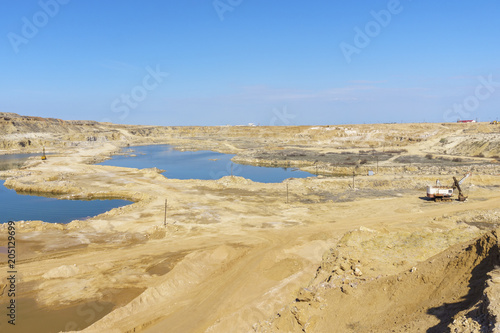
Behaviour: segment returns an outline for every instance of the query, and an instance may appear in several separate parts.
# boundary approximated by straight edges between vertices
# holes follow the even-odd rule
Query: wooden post
[[[164,220],[164,227],[166,227],[166,221],[167,213],[168,203],[166,198],[165,201],[165,205]]]
[[[286,184],[286,201],[287,205],[289,201],[289,196],[288,185],[288,181]]]
[[[233,175],[233,164],[231,161],[231,178]]]

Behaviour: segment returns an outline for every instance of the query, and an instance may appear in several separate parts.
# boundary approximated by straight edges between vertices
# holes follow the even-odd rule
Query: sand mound
[[[75,264],[73,265],[64,265],[50,270],[42,276],[42,277],[46,279],[63,278],[71,277],[80,273],[80,271],[79,267]]]
[[[172,269],[169,273],[164,275],[161,280],[154,285],[148,288],[138,297],[126,305],[114,311],[99,321],[84,330],[84,332],[107,332],[114,327],[118,327],[125,331],[138,324],[132,320],[129,320],[130,315],[133,314],[143,313],[143,320],[140,327],[149,325],[159,320],[158,313],[161,313],[161,317],[165,316],[172,304],[185,301],[179,297],[187,291],[191,291],[196,290],[199,284],[204,280],[208,278],[234,255],[234,251],[229,247],[225,246],[221,246],[209,251],[205,251],[193,252],[188,255]]]
[[[495,310],[487,307],[491,300],[495,300],[498,293],[492,290],[489,298],[483,296],[488,275],[500,261],[497,232],[493,231],[465,245],[456,245],[410,268],[405,267],[399,273],[388,276],[369,277],[373,274],[362,274],[362,263],[352,259],[347,261],[335,252],[327,255],[314,282],[307,288],[300,291],[295,302],[284,309],[271,322],[261,323],[255,331],[264,332],[379,332],[383,331],[400,332],[414,332],[418,331],[437,332],[447,331],[449,326],[461,332],[487,331],[494,322]],[[347,235],[348,241],[352,241],[353,237],[352,233]],[[495,282],[490,282],[490,290],[495,287]],[[361,238],[366,237],[366,231],[361,233]],[[359,238],[359,232],[353,232]]]

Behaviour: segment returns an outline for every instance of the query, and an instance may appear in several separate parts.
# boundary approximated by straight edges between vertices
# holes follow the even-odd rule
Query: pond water
[[[0,155],[0,171],[4,171],[6,170],[19,168],[27,161],[29,157],[34,156],[40,156],[43,154],[8,154],[6,155]]]
[[[162,174],[167,178],[180,179],[203,179],[201,180],[219,179],[222,177],[231,175],[244,177],[253,181],[265,183],[274,183],[281,182],[288,178],[303,178],[315,176],[313,174],[292,168],[283,168],[263,167],[235,164],[230,159],[236,155],[218,153],[211,151],[198,151],[194,152],[190,151],[182,152],[174,149],[169,145],[151,145],[149,146],[142,146],[132,147],[122,150],[127,155],[115,155],[109,160],[99,163],[101,165],[106,165],[135,168],[149,168],[156,167],[166,171]]]
[[[62,200],[55,198],[31,195],[24,195],[16,193],[14,190],[8,189],[4,186],[4,180],[0,180],[0,223],[4,223],[11,220],[15,221],[24,220],[41,220],[45,222],[60,223],[67,223],[77,219],[83,219],[101,214],[114,208],[120,207],[131,203],[130,201],[124,200],[92,200],[88,201],[82,200]]]

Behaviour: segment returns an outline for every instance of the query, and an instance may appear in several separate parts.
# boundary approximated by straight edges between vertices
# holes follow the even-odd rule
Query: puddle
[[[4,171],[7,170],[20,168],[30,157],[35,156],[40,156],[43,154],[8,154],[4,155],[0,155],[0,171]]]
[[[26,298],[21,298],[16,300],[16,325],[14,326],[8,324],[6,319],[2,318],[0,325],[0,332],[26,332],[51,333],[65,331],[82,330],[103,317],[113,309],[114,304],[107,302],[94,301],[57,309],[49,309],[39,306],[34,299]],[[6,307],[4,302],[2,308]],[[5,328],[5,324],[10,326]]]

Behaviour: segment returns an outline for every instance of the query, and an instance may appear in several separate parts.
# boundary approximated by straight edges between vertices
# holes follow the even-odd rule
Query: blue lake
[[[167,178],[180,179],[190,179],[215,180],[225,176],[231,175],[244,177],[253,181],[265,183],[277,183],[289,178],[300,178],[313,177],[313,174],[292,168],[283,168],[263,167],[235,164],[230,159],[236,155],[225,154],[209,151],[182,152],[174,149],[169,145],[152,145],[148,146],[142,146],[130,147],[122,151],[125,155],[115,155],[109,160],[99,163],[101,165],[106,165],[135,168],[149,168],[156,167],[166,171],[162,174]],[[137,156],[129,156],[133,154]]]
[[[67,223],[77,219],[83,219],[101,214],[114,208],[126,205],[132,202],[124,200],[92,200],[88,201],[80,200],[63,200],[41,196],[17,194],[14,190],[8,189],[4,186],[4,180],[0,180],[0,223],[4,223],[11,220],[15,221],[24,220],[41,220],[45,222],[60,223]]]

